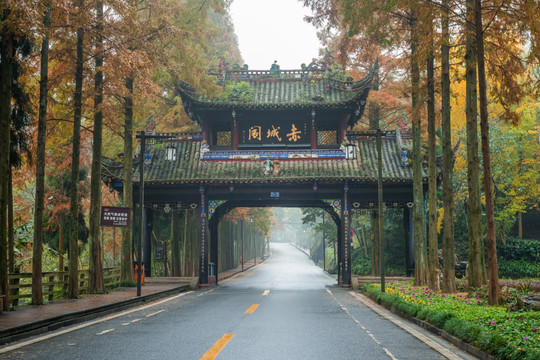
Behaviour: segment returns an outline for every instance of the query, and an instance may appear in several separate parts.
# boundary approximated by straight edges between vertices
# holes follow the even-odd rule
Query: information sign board
[[[101,207],[101,226],[116,227],[126,227],[130,225],[130,208],[118,207]]]

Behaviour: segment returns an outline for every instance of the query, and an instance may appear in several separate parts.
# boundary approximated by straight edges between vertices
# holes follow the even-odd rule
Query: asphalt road
[[[475,359],[442,340],[410,324],[404,326],[413,328],[413,335],[391,321],[394,316],[377,314],[351,290],[338,287],[336,281],[311,262],[305,254],[288,244],[273,244],[271,257],[264,263],[222,283],[218,287],[181,294],[144,307],[131,310],[92,322],[61,330],[14,345],[20,347],[7,352],[0,347],[1,360],[14,359],[242,359],[453,359]]]

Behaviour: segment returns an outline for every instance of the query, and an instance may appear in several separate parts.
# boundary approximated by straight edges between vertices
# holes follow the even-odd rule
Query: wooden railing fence
[[[32,273],[9,273],[9,299],[12,306],[18,306],[30,301],[31,297],[32,279]],[[68,271],[62,271],[60,272],[45,272],[42,274],[43,296],[44,301],[51,301],[55,299],[66,298],[68,287]],[[120,282],[120,267],[104,268],[104,277],[105,287],[109,289],[118,287]],[[88,280],[89,270],[79,270],[79,293],[83,294],[87,293],[88,285]]]

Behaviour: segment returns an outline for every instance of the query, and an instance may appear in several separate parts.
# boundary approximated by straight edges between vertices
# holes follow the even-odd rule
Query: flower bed
[[[394,308],[408,315],[422,319],[441,329],[473,345],[502,359],[529,359],[540,360],[540,312],[522,312],[510,313],[503,307],[488,306],[487,301],[477,297],[471,298],[464,294],[451,295],[442,293],[435,293],[424,287],[417,287],[408,282],[390,281],[386,285],[386,293],[381,293],[379,284],[366,284],[363,288],[367,293],[381,303]]]

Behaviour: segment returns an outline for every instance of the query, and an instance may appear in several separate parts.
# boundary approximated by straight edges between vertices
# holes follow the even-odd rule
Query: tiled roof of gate
[[[265,158],[254,160],[230,160],[222,161],[201,159],[201,141],[194,140],[167,141],[153,147],[152,166],[145,167],[144,178],[146,184],[180,184],[206,182],[212,183],[227,182],[243,183],[288,182],[349,180],[353,182],[377,182],[377,151],[374,133],[354,137],[350,141],[357,146],[357,158],[352,160],[342,158],[326,159],[296,159],[280,160],[279,175],[265,175],[263,169],[263,162]],[[408,165],[401,165],[401,149],[398,149],[396,136],[389,132],[383,139],[382,143],[383,159],[383,179],[384,183],[412,182],[412,167]],[[110,179],[122,180],[122,164],[107,160],[104,164],[104,175]],[[171,144],[177,148],[176,161],[165,161],[165,147]],[[138,183],[139,177],[139,168],[135,160],[133,180]],[[410,140],[403,140],[402,145],[409,147]],[[313,150],[313,155],[317,157],[317,150]],[[424,169],[424,177],[428,176]],[[340,153],[339,149],[333,152]]]
[[[225,80],[225,84],[232,82],[246,82],[249,86],[251,93],[246,98],[222,95],[218,97],[210,98],[200,93],[188,84],[183,82],[176,86],[184,101],[196,104],[201,107],[210,108],[226,108],[230,107],[245,108],[278,108],[305,107],[336,108],[348,105],[352,107],[363,106],[368,95],[373,75],[372,73],[360,81],[352,82],[344,82],[322,76],[311,76],[308,71],[294,70],[288,71],[284,70],[279,76],[269,75],[269,71],[253,71],[239,72]]]

